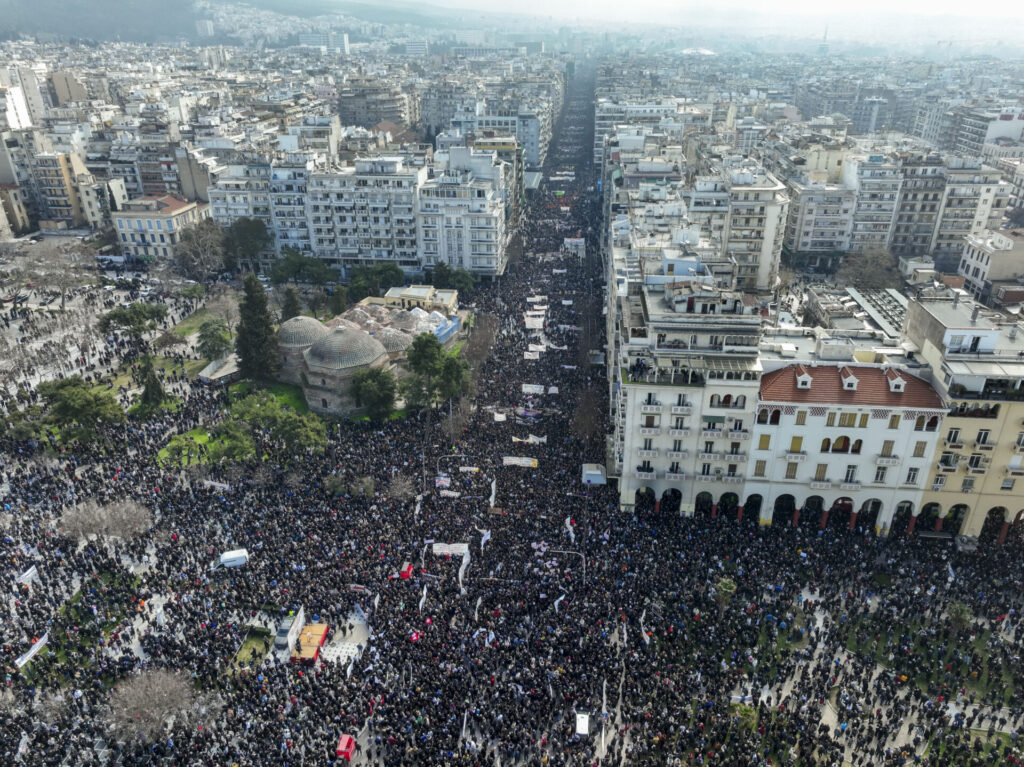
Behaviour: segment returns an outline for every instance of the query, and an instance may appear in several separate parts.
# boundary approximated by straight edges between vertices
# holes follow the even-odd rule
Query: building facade
[[[128,258],[143,261],[174,257],[174,247],[179,241],[183,230],[209,217],[209,206],[204,203],[191,202],[175,196],[167,195],[157,198],[139,198],[126,202],[121,210],[112,213],[112,219],[122,253]]]

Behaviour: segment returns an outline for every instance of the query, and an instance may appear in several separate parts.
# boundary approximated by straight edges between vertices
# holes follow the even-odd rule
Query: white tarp
[[[544,385],[538,384],[522,384],[521,389],[523,394],[545,394],[545,389]]]
[[[47,643],[48,639],[48,632],[45,632],[32,646],[27,652],[15,660],[15,665],[19,668],[21,668],[29,662],[37,653],[43,649]]]
[[[436,542],[432,544],[433,555],[440,556],[450,555],[455,556],[464,556],[469,550],[469,543],[438,543]]]
[[[576,713],[576,734],[581,735],[589,735],[589,714],[582,714]]]
[[[528,351],[524,353],[524,359],[529,360],[538,361],[540,358],[540,353],[535,351]]]
[[[503,465],[508,466],[516,466],[532,468],[536,468],[538,464],[537,459],[524,457],[504,456],[503,459]]]
[[[441,490],[439,494],[443,497],[457,498],[461,497],[461,493],[456,491],[446,490]]]

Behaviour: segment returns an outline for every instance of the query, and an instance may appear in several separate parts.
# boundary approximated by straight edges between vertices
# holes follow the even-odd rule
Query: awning
[[[701,418],[704,422],[713,423],[725,423],[725,416],[709,415],[702,415]]]
[[[709,370],[740,371],[761,371],[762,367],[760,362],[757,358],[745,359],[733,359],[711,358],[704,357],[703,361],[704,367]]]

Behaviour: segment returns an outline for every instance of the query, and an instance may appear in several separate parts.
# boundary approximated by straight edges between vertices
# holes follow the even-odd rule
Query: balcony
[[[668,451],[666,454],[667,458],[671,460],[679,460],[687,458],[688,452],[686,451]]]
[[[741,429],[737,430],[732,430],[728,431],[728,437],[731,439],[749,439],[750,435],[749,430]]]
[[[655,436],[660,435],[661,431],[660,427],[642,427],[640,430],[640,434],[644,436]]]
[[[638,470],[634,473],[638,479],[647,480],[655,480],[657,477],[657,473],[654,471],[644,471]]]
[[[810,488],[820,490],[830,489],[832,486],[832,481],[825,479],[827,480],[812,480],[809,484]]]
[[[784,459],[788,462],[795,462],[800,463],[805,461],[807,457],[806,451],[801,451],[797,452],[787,451],[784,455]]]
[[[875,462],[877,466],[896,466],[900,464],[901,460],[898,456],[888,455],[877,455]]]
[[[659,404],[642,404],[640,408],[641,413],[650,414],[656,414],[661,412],[662,406]]]
[[[670,412],[674,415],[690,415],[692,412],[692,407],[688,405],[677,405],[672,407]]]
[[[995,444],[986,441],[984,442],[974,441],[974,448],[978,450],[985,451],[991,451],[995,449]]]
[[[720,477],[722,482],[738,484],[743,482],[744,478],[743,474],[726,474]]]
[[[698,458],[703,461],[716,461],[720,460],[720,454],[716,453],[711,453],[701,452],[698,454]]]
[[[655,449],[637,449],[637,455],[642,458],[650,458],[657,457],[659,451]]]
[[[844,481],[839,484],[840,489],[850,491],[855,491],[861,489],[861,482],[857,481]]]
[[[940,461],[937,465],[937,471],[944,473],[952,473],[956,471],[957,465],[954,463],[945,463]]]
[[[944,441],[945,446],[951,449],[963,449],[964,444],[960,439],[952,440],[946,438]]]
[[[669,436],[674,437],[689,437],[690,433],[690,429],[680,428],[670,428],[668,431]]]
[[[665,477],[666,481],[674,481],[679,482],[684,481],[686,477],[685,473],[681,472],[666,472]]]
[[[738,452],[740,451],[733,452],[731,451],[723,454],[723,460],[744,461],[747,459],[747,454],[744,452]]]
[[[711,439],[716,438],[720,438],[724,435],[722,430],[702,429],[701,434],[702,437]]]
[[[702,482],[713,482],[721,480],[721,475],[711,474],[698,474],[694,476],[696,480]]]

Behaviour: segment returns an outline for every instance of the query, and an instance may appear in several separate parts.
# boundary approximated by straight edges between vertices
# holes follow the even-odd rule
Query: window
[[[919,458],[925,456],[926,446],[926,442],[922,441],[917,441],[914,446],[913,456]]]
[[[915,431],[923,431],[925,427],[927,418],[923,415],[917,417],[914,428]]]
[[[787,464],[785,475],[786,479],[796,479],[797,474],[798,464],[793,462]]]
[[[869,417],[868,413],[862,413],[859,417],[859,421],[858,428],[866,428],[868,425],[868,421]]]
[[[963,478],[961,489],[961,492],[966,493],[971,493],[974,489],[975,481],[973,477]]]
[[[831,412],[827,414],[826,426],[830,427],[835,426],[836,420],[836,412]]]
[[[981,468],[982,460],[983,456],[979,453],[974,453],[969,456],[968,463],[969,469],[976,469]]]
[[[887,467],[877,467],[876,470],[874,480],[875,483],[884,483],[886,478],[887,471]]]
[[[891,457],[893,454],[894,444],[894,440],[885,440],[883,443],[881,455],[885,457]]]
[[[831,447],[831,440],[827,438],[822,440],[820,451],[824,453],[830,451]]]
[[[1001,484],[1001,490],[1006,491],[1011,491],[1014,489],[1015,479],[1004,479]]]
[[[947,442],[951,444],[960,443],[960,428],[950,428],[947,437]]]
[[[814,477],[815,481],[825,481],[827,477],[827,472],[828,464],[817,464]]]
[[[841,413],[839,417],[839,426],[848,428],[856,426],[857,417],[857,413]]]
[[[985,429],[981,429],[978,433],[976,441],[978,445],[987,445],[989,441],[990,434],[990,430]]]
[[[916,468],[908,468],[905,484],[916,485],[918,480],[918,476],[919,470]]]
[[[682,452],[682,440],[678,439],[673,440],[672,452]]]
[[[862,439],[858,439],[853,441],[850,452],[854,454],[860,454],[862,450]]]
[[[857,465],[847,465],[845,473],[845,477],[844,481],[848,483],[856,482],[857,469]]]
[[[935,477],[933,481],[932,487],[932,491],[940,491],[943,489],[945,482],[945,477],[940,475]]]
[[[849,438],[845,436],[841,436],[835,440],[832,446],[831,453],[848,453],[850,449],[850,442]]]
[[[653,442],[651,438],[644,438],[643,443],[642,450],[649,450],[653,449]]]
[[[703,463],[701,466],[701,476],[709,476],[711,473],[711,463]]]
[[[958,349],[963,346],[964,342],[964,335],[951,335],[949,342],[949,350]]]
[[[766,450],[770,449],[770,435],[763,434],[759,436],[758,450]]]
[[[890,416],[888,428],[891,429],[898,429],[900,425],[900,415],[896,414]]]
[[[765,477],[766,471],[766,460],[758,460],[755,462],[754,475],[756,477]]]
[[[793,437],[791,440],[791,444],[788,452],[797,453],[801,452],[802,448],[802,437]]]
[[[805,425],[806,421],[807,411],[803,410],[797,412],[796,417],[796,425]]]

